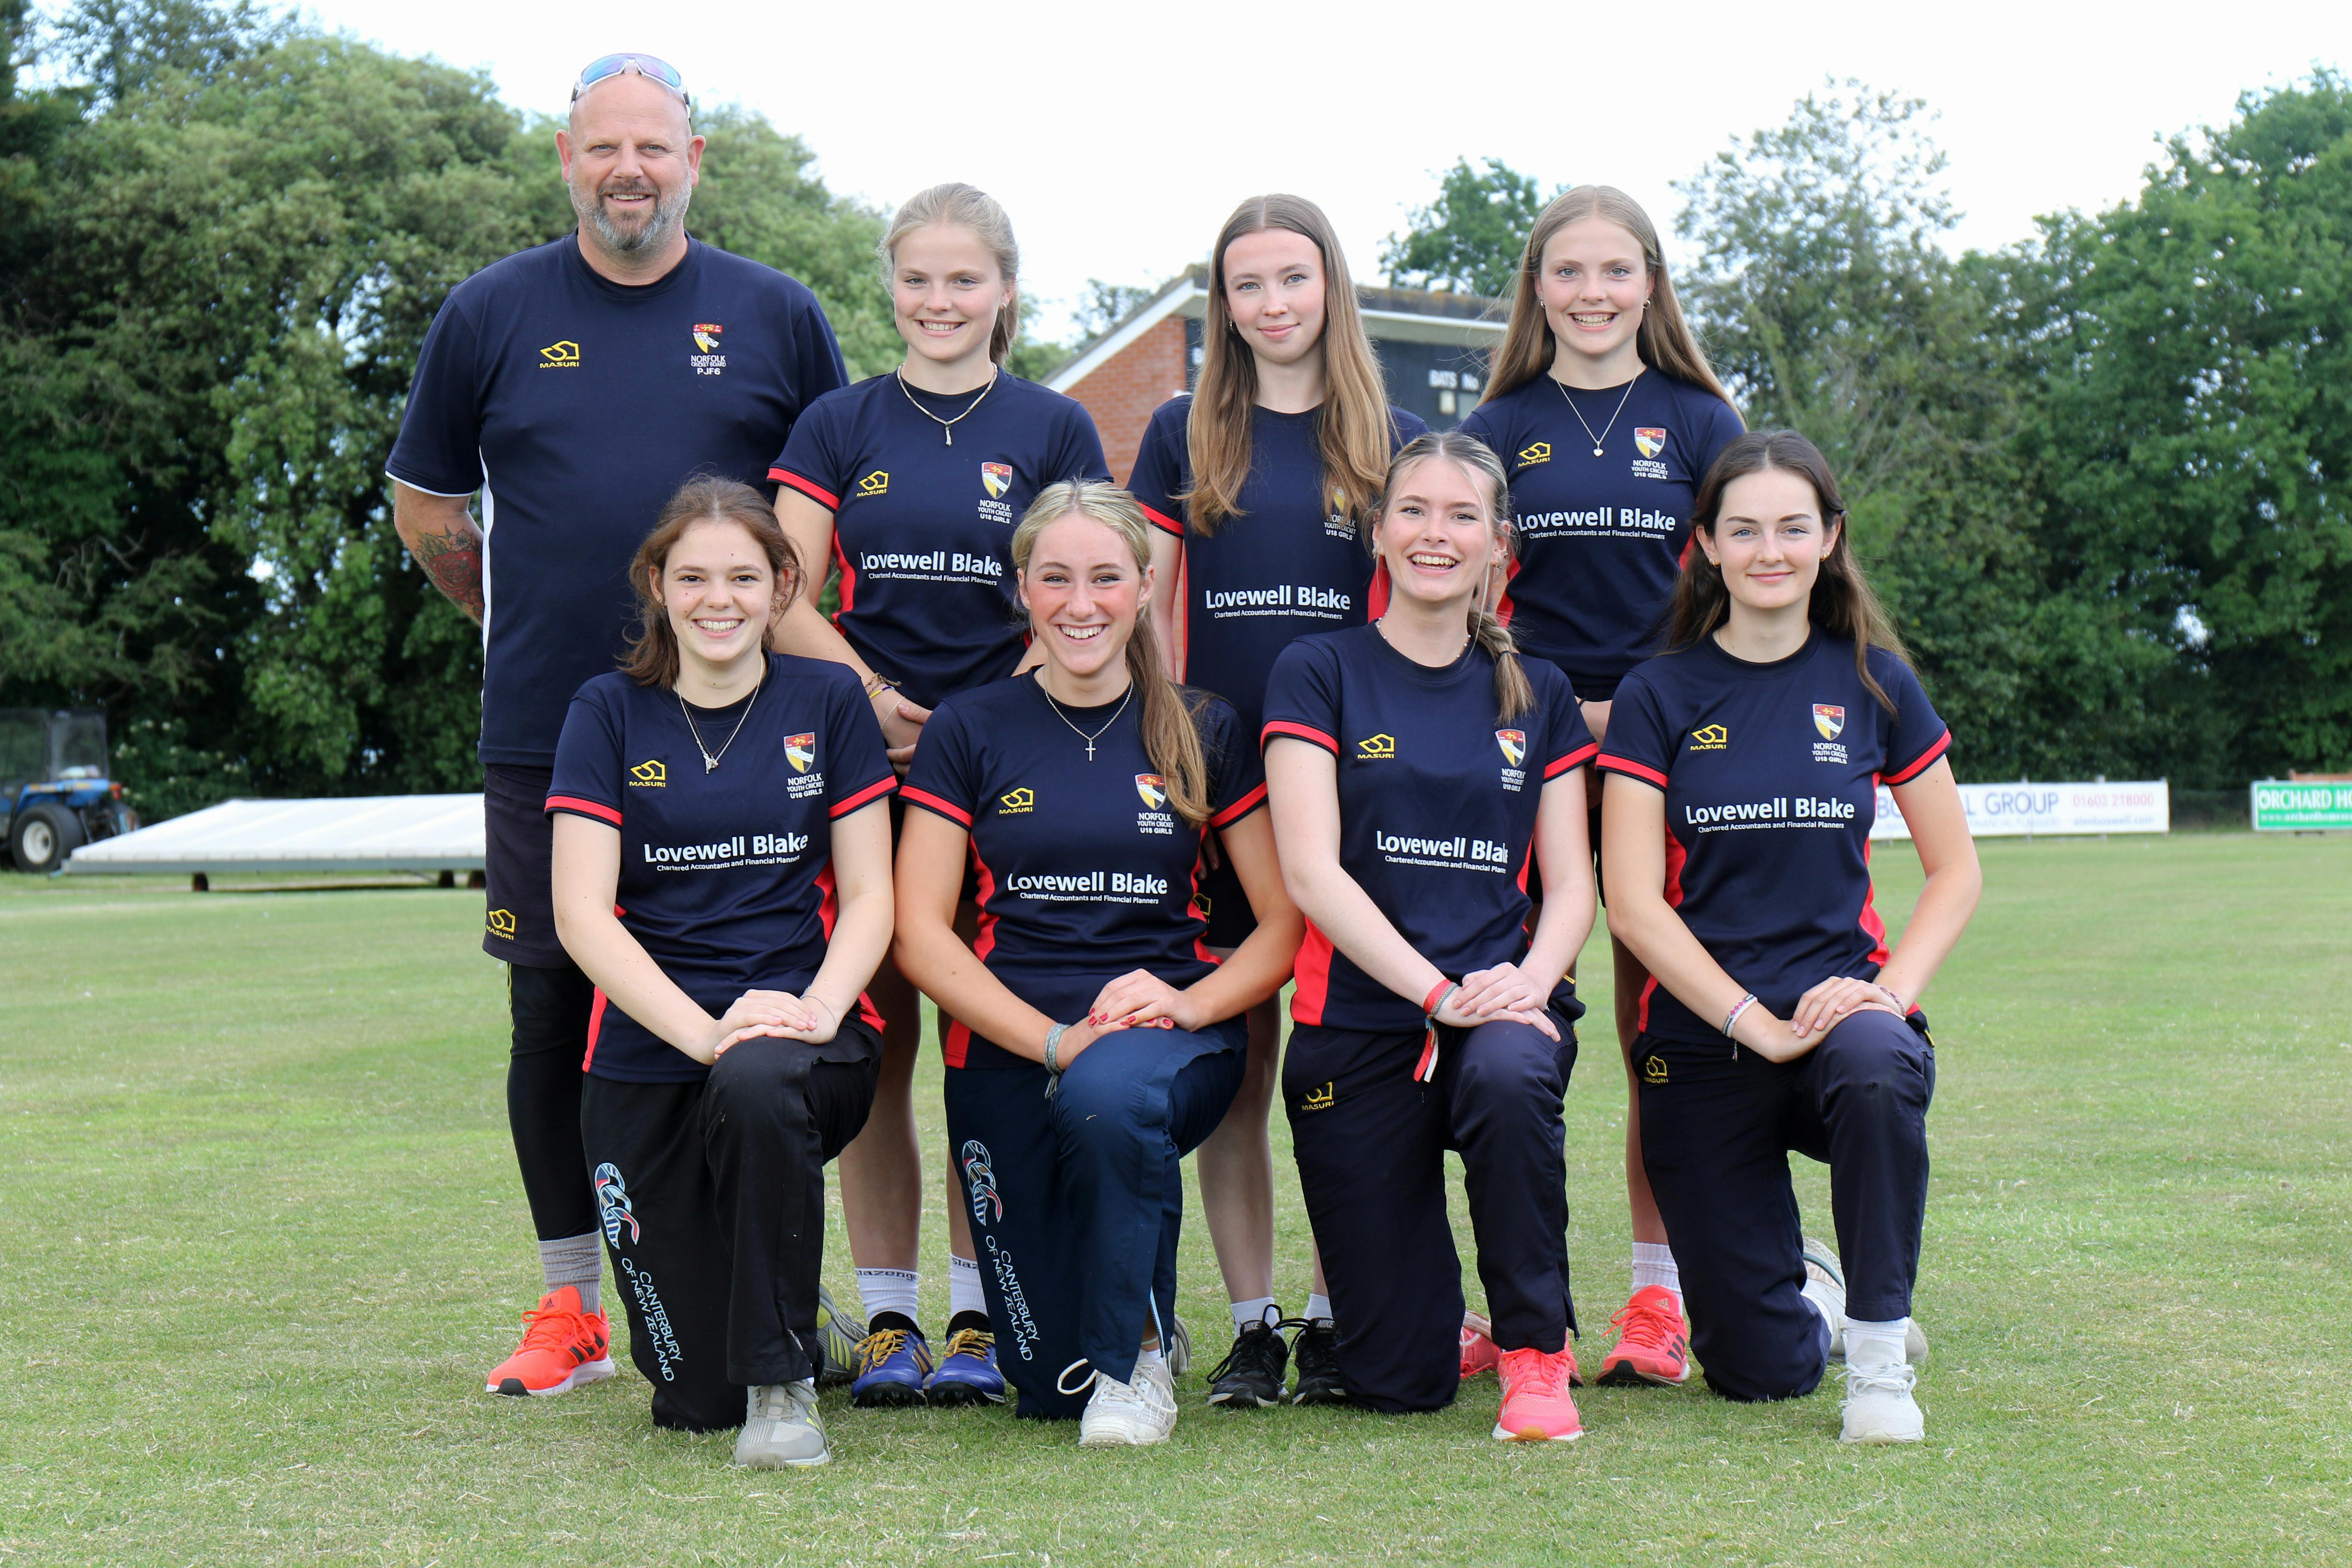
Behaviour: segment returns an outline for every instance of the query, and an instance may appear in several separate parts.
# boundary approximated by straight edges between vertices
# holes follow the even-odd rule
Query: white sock
[[[1681,1301],[1678,1268],[1670,1245],[1636,1242],[1632,1243],[1632,1285],[1635,1292],[1653,1286],[1664,1288],[1674,1295],[1678,1309]]]
[[[1154,1346],[1139,1352],[1136,1365],[1131,1375],[1130,1384],[1140,1381],[1147,1370],[1159,1367],[1165,1359],[1161,1347]]]
[[[1328,1295],[1318,1293],[1309,1293],[1304,1315],[1309,1322],[1329,1324],[1333,1320],[1332,1304]]]
[[[864,1312],[868,1321],[883,1311],[895,1311],[912,1321],[917,1315],[919,1275],[915,1270],[857,1268],[856,1276]]]
[[[1269,1324],[1281,1317],[1276,1299],[1269,1296],[1231,1302],[1230,1309],[1236,1332],[1253,1324]]]
[[[980,1268],[976,1261],[950,1254],[949,1292],[950,1318],[967,1311],[986,1315],[988,1311]]]
[[[1902,1364],[1906,1360],[1906,1342],[1910,1321],[1908,1318],[1888,1321],[1874,1321],[1847,1319],[1844,1345],[1848,1366]]]

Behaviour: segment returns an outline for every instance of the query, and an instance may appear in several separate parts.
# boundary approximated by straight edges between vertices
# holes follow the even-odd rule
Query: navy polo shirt
[[[1182,540],[1182,606],[1187,683],[1215,692],[1234,705],[1247,735],[1258,732],[1267,676],[1278,653],[1298,636],[1361,625],[1382,609],[1386,586],[1356,518],[1328,482],[1320,444],[1321,409],[1292,415],[1254,406],[1251,416],[1251,465],[1238,498],[1242,515],[1226,518],[1212,535],[1191,529],[1183,496],[1192,489],[1188,421],[1193,400],[1188,394],[1160,405],[1144,434],[1129,487],[1156,525]],[[1418,416],[1391,407],[1391,455],[1427,429]]]
[[[1713,637],[1643,663],[1621,684],[1598,766],[1664,790],[1668,837],[1665,898],[1716,963],[1776,1016],[1786,1019],[1807,990],[1832,976],[1874,977],[1887,956],[1885,924],[1873,907],[1869,857],[1877,784],[1913,781],[1946,752],[1951,738],[1907,663],[1877,647],[1868,649],[1869,670],[1895,704],[1891,710],[1869,693],[1855,668],[1853,643],[1815,631],[1801,652],[1770,663],[1744,662],[1725,652]],[[1641,997],[1641,1028],[1666,1038],[1694,1043],[1721,1039],[1720,1019],[1700,1019],[1653,978]]]
[[[812,291],[782,272],[689,239],[686,258],[664,278],[645,286],[619,286],[593,271],[572,235],[494,263],[454,289],[427,334],[387,474],[434,495],[480,496],[485,563],[484,687],[479,755],[484,763],[547,767],[552,762],[570,693],[614,666],[636,619],[627,567],[666,502],[688,478],[705,473],[757,483],[803,408],[846,380],[835,339]]]
[[[835,553],[841,571],[837,628],[869,668],[893,679],[908,700],[933,709],[949,694],[1011,674],[1025,647],[1026,622],[1018,606],[1009,545],[1013,528],[1044,486],[1068,479],[1108,479],[1093,420],[1076,401],[1003,372],[983,399],[970,394],[943,398],[905,388],[897,374],[879,375],[820,400],[797,426],[768,475],[835,512]],[[951,445],[940,419],[954,419]]]
[[[620,829],[623,851],[615,898],[621,921],[668,978],[715,1017],[750,988],[802,993],[822,966],[836,912],[830,824],[888,795],[898,786],[878,725],[854,674],[839,663],[771,653],[762,686],[745,704],[697,712],[705,747],[726,747],[718,768],[708,771],[677,692],[614,672],[589,680],[573,699],[562,730],[546,810],[576,814]],[[637,1082],[699,1080],[709,1070],[609,1004],[600,989],[593,1000],[584,1068],[596,1076]],[[848,1035],[817,1049],[821,1059],[862,1060],[865,1043]]]
[[[1266,692],[1265,744],[1287,736],[1318,746],[1336,757],[1343,868],[1412,946],[1452,979],[1520,958],[1528,943],[1524,926],[1531,908],[1526,883],[1541,792],[1547,782],[1591,760],[1596,750],[1567,677],[1541,659],[1520,660],[1536,699],[1530,710],[1506,721],[1496,719],[1493,659],[1477,647],[1443,670],[1422,666],[1392,648],[1374,626],[1299,638],[1277,658]],[[1405,999],[1360,969],[1309,921],[1298,963],[1291,1013],[1295,1022],[1385,1034],[1423,1027],[1419,999]]]
[[[1724,447],[1745,428],[1736,410],[1711,392],[1651,368],[1626,388],[1570,390],[1546,374],[1479,406],[1459,427],[1494,449],[1506,467],[1518,535],[1518,562],[1499,610],[1522,650],[1553,661],[1570,677],[1583,700],[1608,700],[1622,676],[1658,649],[1680,563],[1690,542],[1692,511],[1698,484]],[[1604,433],[1601,457],[1593,456],[1593,433]]]
[[[1030,677],[969,689],[947,700],[927,722],[903,797],[968,829],[978,884],[979,933],[974,953],[1015,995],[1059,1022],[1078,1020],[1109,980],[1141,968],[1181,989],[1208,974],[1218,962],[1200,944],[1206,921],[1192,906],[1205,832],[1176,815],[1142,738],[1140,700],[1055,711],[1037,679]],[[1211,826],[1226,828],[1265,804],[1261,761],[1224,700],[1189,692],[1208,763]],[[952,1021],[943,1041],[948,1067],[980,1068],[1027,1064]],[[1097,739],[1092,762],[1073,727]]]

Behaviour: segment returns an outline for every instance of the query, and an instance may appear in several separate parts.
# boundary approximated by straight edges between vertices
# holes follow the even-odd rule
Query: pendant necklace
[[[1091,735],[1079,729],[1045,689],[1041,678],[1037,688],[1045,696],[1059,718],[1087,742],[1088,762],[1095,760],[1096,742],[1118,720],[1134,693],[1134,685],[1131,681],[1118,706],[1106,723]]]
[[[1601,433],[1594,434],[1564,384],[1554,377],[1554,384],[1593,443],[1592,455],[1597,458],[1603,456],[1603,443],[1629,398],[1632,387],[1640,376],[1638,371],[1635,379],[1627,383],[1619,404]]]
[[[693,739],[704,762],[706,774],[714,770],[742,728],[764,682],[764,668],[761,681],[745,701],[743,711],[730,733],[717,753],[713,754],[704,744],[699,731],[681,694],[675,692]]]
[[[942,418],[922,404],[905,382],[902,372],[894,371],[894,376],[909,403],[927,416],[941,426],[947,447],[952,447],[952,426],[969,416],[993,389],[997,377],[993,372],[990,380],[961,413],[951,418]]]

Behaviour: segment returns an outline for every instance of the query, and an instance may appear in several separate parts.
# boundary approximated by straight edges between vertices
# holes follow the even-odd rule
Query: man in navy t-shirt
[[[793,279],[689,239],[683,224],[703,151],[675,69],[650,57],[606,56],[583,71],[557,152],[579,221],[575,234],[495,263],[454,289],[426,337],[401,433],[387,464],[398,533],[437,587],[484,626],[485,679],[480,746],[487,810],[488,952],[509,963],[513,1038],[509,1109],[550,1292],[571,1284],[593,1313],[601,1271],[595,1212],[579,1136],[580,1055],[593,989],[564,953],[554,931],[550,891],[551,831],[542,812],[565,707],[583,681],[612,669],[635,611],[626,566],[672,491],[697,471],[760,482],[802,408],[846,378],[836,343],[813,293]],[[468,507],[475,491],[483,497],[478,528]]]

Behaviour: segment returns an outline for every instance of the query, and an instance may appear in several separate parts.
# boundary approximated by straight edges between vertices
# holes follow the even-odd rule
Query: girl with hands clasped
[[[1934,1087],[1935,1057],[1917,999],[1963,931],[1981,889],[1978,862],[1946,752],[1949,741],[1852,552],[1835,479],[1811,442],[1785,429],[1737,437],[1705,477],[1694,510],[1696,542],[1675,591],[1668,652],[1637,668],[1620,686],[1602,753],[1606,881],[1612,926],[1656,980],[1642,993],[1633,1053],[1648,1179],[1675,1247],[1696,1356],[1714,1389],[1738,1400],[1807,1394],[1840,1353],[1847,1362],[1843,1436],[1850,1442],[1919,1441],[1925,1432],[1911,1366],[1926,1351],[1909,1319],[1927,1194],[1925,1117]],[[1880,782],[1890,785],[1927,878],[1901,942],[1891,952],[1872,900],[1869,842]],[[1791,1148],[1831,1165],[1837,1254],[1802,1238],[1785,1153]]]
[[[597,986],[586,1046],[582,1131],[609,1249],[631,1323],[632,1358],[651,1385],[656,1425],[698,1431],[741,1426],[735,1462],[766,1468],[823,1464],[830,1458],[813,1382],[824,1354],[817,1318],[825,1164],[859,1132],[875,1096],[882,1024],[860,994],[887,950],[893,919],[887,798],[898,786],[878,725],[852,673],[838,664],[770,652],[774,628],[805,583],[800,561],[766,500],[744,484],[703,479],[674,496],[631,565],[641,622],[626,667],[583,685],[562,729],[547,810],[553,815],[552,897],[563,946]]]
[[[1241,1085],[1247,1043],[1243,1015],[1288,980],[1302,931],[1276,869],[1258,759],[1228,703],[1169,681],[1150,623],[1160,588],[1150,567],[1152,529],[1129,494],[1102,482],[1047,486],[1013,534],[1010,552],[1040,664],[1034,672],[947,697],[930,715],[905,788],[908,810],[898,860],[897,964],[942,1010],[949,1140],[998,1339],[998,1361],[1024,1415],[1079,1418],[1085,1446],[1156,1443],[1169,1436],[1178,1414],[1165,1346],[1172,1331],[1182,1159],[1220,1124]],[[1201,944],[1204,925],[1193,904],[1206,834],[1214,828],[1255,916],[1255,929],[1222,963]],[[979,933],[968,945],[952,922],[968,863],[978,884]]]
[[[1582,1432],[1574,1405],[1561,1102],[1575,1055],[1573,985],[1563,978],[1594,917],[1582,767],[1596,752],[1568,680],[1548,663],[1519,660],[1491,601],[1510,558],[1508,500],[1499,461],[1475,439],[1452,433],[1418,437],[1391,463],[1369,538],[1393,585],[1385,613],[1369,626],[1296,640],[1277,658],[1265,700],[1266,763],[1283,878],[1307,921],[1282,1086],[1306,1202],[1330,1285],[1349,1400],[1381,1412],[1440,1408],[1455,1397],[1464,1304],[1445,1198],[1443,1156],[1449,1148],[1463,1155],[1503,1395],[1496,1438],[1571,1440]],[[1527,883],[1531,858],[1540,863],[1548,894],[1531,938]]]

